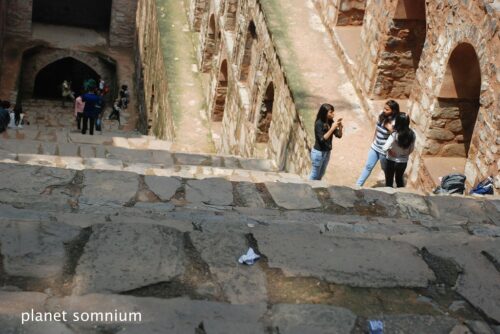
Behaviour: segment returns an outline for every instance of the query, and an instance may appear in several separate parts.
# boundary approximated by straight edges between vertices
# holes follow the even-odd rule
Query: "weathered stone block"
[[[185,269],[184,241],[181,232],[162,226],[145,224],[117,224],[97,225],[93,226],[91,236],[78,263],[74,279],[74,294],[79,295],[95,292],[123,292],[161,282],[167,282],[182,275]]]
[[[441,152],[441,155],[447,157],[457,157],[455,156],[462,157],[466,157],[466,153],[464,144],[448,144],[443,147],[443,148]]]
[[[441,129],[433,128],[431,129],[430,129],[427,135],[428,138],[437,140],[446,141],[451,140],[456,136],[450,131],[445,129]]]

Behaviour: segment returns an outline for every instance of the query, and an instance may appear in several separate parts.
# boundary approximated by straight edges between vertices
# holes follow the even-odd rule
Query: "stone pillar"
[[[137,1],[121,0],[113,0],[111,14],[111,18],[109,38],[111,47],[133,47],[136,35],[136,21]]]
[[[201,27],[202,22],[204,13],[208,10],[209,5],[209,1],[207,0],[191,0],[191,2],[189,12],[189,22],[191,30],[199,32]]]
[[[32,20],[33,0],[9,0],[7,8],[6,33],[14,36],[26,38],[30,38],[31,34],[32,26]]]
[[[7,4],[7,0],[0,0],[0,55],[4,54],[3,53],[3,41],[5,33],[6,23]],[[0,76],[2,72],[1,68],[2,64],[2,58],[4,58],[0,56]]]

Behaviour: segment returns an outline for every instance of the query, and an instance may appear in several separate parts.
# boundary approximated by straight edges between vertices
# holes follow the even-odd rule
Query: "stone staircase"
[[[0,143],[0,157],[5,161],[82,170],[83,169],[119,170],[135,172],[146,175],[179,176],[190,178],[202,178],[214,176],[243,181],[275,181],[288,182],[292,180],[302,180],[299,176],[290,173],[278,172],[269,160],[259,159],[245,159],[237,157],[206,154],[192,154],[170,151],[172,143],[147,136],[120,130],[116,121],[104,120],[102,133],[96,132],[94,136],[80,134],[76,129],[70,108],[62,109],[57,101],[31,101],[24,104],[31,123],[21,129],[13,129],[0,135],[2,139]]]
[[[264,161],[205,155],[190,155],[168,151],[168,143],[119,130],[84,137],[63,127],[60,119],[55,127],[38,124],[3,134],[0,168],[0,333],[247,333],[257,334],[300,333],[366,333],[368,320],[378,319],[384,323],[384,333],[448,334],[453,333],[498,333],[500,318],[500,200],[496,198],[441,197],[372,189],[355,189],[308,182],[275,171]],[[29,320],[22,324],[22,313],[32,309],[37,312],[68,312],[66,321],[40,322]],[[253,266],[238,265],[238,257],[247,251],[250,246],[262,257]],[[135,319],[102,318],[116,312]],[[237,179],[235,175],[246,172],[253,177]],[[202,176],[204,168],[211,168],[214,174]],[[193,168],[198,172],[183,174],[183,170]],[[229,169],[231,175],[216,174]]]

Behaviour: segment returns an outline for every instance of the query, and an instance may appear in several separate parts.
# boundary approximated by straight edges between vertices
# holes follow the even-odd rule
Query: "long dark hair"
[[[400,113],[400,108],[398,103],[394,100],[388,100],[386,103],[386,105],[388,105],[392,111],[391,115],[387,117],[383,111],[379,116],[379,123],[384,123],[388,120],[391,119],[395,119]]]
[[[399,113],[396,117],[395,122],[394,129],[397,133],[396,142],[397,140],[398,145],[405,149],[411,146],[411,145],[415,139],[415,135],[409,126],[410,120],[409,116],[405,113]]]
[[[320,107],[316,117],[316,122],[319,120],[326,124],[331,125],[333,122],[333,120],[328,120],[328,116],[327,116],[329,111],[334,110],[334,108],[331,104],[325,103],[320,106]]]

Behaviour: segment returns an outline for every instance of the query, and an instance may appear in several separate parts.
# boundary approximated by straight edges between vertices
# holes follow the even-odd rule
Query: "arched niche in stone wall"
[[[217,41],[217,30],[216,26],[215,15],[212,13],[209,17],[208,22],[208,26],[206,30],[206,34],[204,42],[204,49],[202,65],[202,71],[207,72],[211,70],[212,66],[212,61],[216,51]]]
[[[35,79],[41,70],[50,65],[66,58],[70,58],[89,67],[108,84],[110,88],[110,92],[109,96],[115,96],[117,92],[116,63],[113,59],[104,55],[70,50],[58,49],[52,49],[40,46],[26,50],[23,54],[22,63],[20,93],[23,98],[30,97],[33,95],[35,84]]]
[[[72,91],[78,92],[82,91],[83,82],[88,79],[93,79],[97,81],[99,76],[97,72],[87,65],[71,57],[66,57],[48,65],[38,72],[35,78],[33,93],[33,97],[38,98],[61,98],[61,85],[64,80],[70,81]]]
[[[387,33],[385,45],[378,61],[377,71],[373,94],[380,98],[408,98],[411,92],[422,53],[426,36],[426,9],[425,0],[398,0],[397,5],[390,28]]]
[[[273,82],[270,82],[267,87],[264,97],[262,101],[257,119],[256,143],[267,143],[269,140],[269,131],[272,120],[272,116],[274,105],[274,101],[275,91]]]
[[[219,122],[223,120],[226,103],[228,84],[228,70],[227,59],[224,59],[221,64],[219,72],[218,77],[217,85],[215,93],[215,101],[212,116],[212,121]]]
[[[249,80],[250,76],[252,61],[253,46],[257,39],[257,35],[255,23],[252,21],[250,21],[246,34],[243,55],[240,67],[240,81],[245,83]]]
[[[425,155],[449,157],[469,157],[474,130],[480,106],[481,72],[479,61],[474,47],[467,43],[461,43],[455,47],[449,58],[446,69],[430,124],[430,129],[427,141]]]

